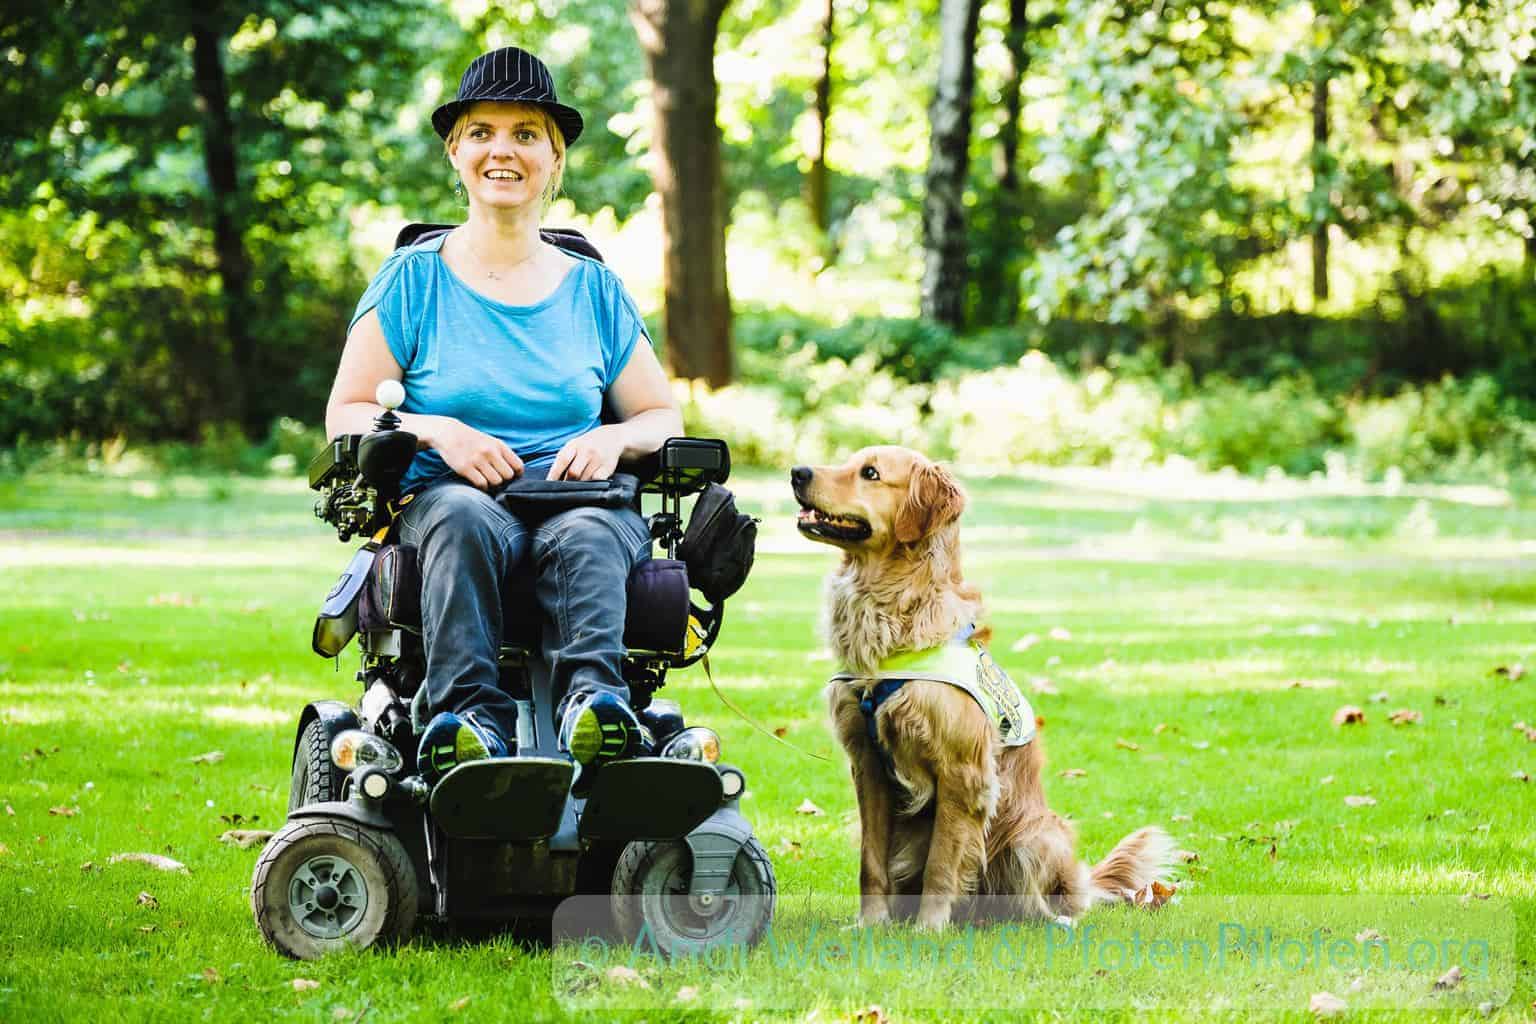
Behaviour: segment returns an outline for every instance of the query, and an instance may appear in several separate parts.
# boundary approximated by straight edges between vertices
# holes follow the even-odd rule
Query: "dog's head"
[[[965,507],[965,494],[949,472],[913,450],[894,446],[876,446],[860,450],[841,466],[797,466],[790,472],[794,493],[801,507],[797,527],[806,537],[853,551],[882,552],[901,544],[916,544],[957,521]]]

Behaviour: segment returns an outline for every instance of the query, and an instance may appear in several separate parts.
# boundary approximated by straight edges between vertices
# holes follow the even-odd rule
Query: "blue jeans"
[[[510,514],[485,493],[455,478],[420,491],[400,515],[401,542],[416,546],[423,583],[421,606],[427,665],[425,683],[430,713],[477,711],[509,741],[515,736],[516,711],[511,697],[500,688],[497,661],[508,591],[533,579],[533,592],[546,624],[538,632],[556,694],[597,689],[612,691],[627,701],[630,693],[621,673],[628,576],[635,565],[650,558],[650,535],[642,517],[632,509],[576,508],[529,525]]]

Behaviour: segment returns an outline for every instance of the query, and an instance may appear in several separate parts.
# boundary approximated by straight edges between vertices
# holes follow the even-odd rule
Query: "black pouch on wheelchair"
[[[577,507],[595,507],[616,509],[636,506],[639,481],[633,474],[614,473],[610,479],[592,481],[517,479],[504,486],[497,495],[497,501],[512,514],[521,518],[541,519]]]
[[[421,627],[420,597],[422,588],[416,547],[408,545],[391,544],[381,548],[368,574],[358,613],[359,625],[365,632],[397,628],[419,632]]]
[[[684,535],[677,549],[678,556],[686,563],[689,580],[713,604],[717,604],[734,594],[744,584],[754,560],[757,520],[738,511],[731,491],[711,482],[697,498]]]
[[[322,657],[330,658],[338,656],[356,633],[359,625],[361,596],[378,553],[378,547],[370,542],[358,550],[326,598],[316,619],[312,636],[312,649]]]
[[[690,612],[688,571],[680,560],[652,559],[637,565],[630,574],[627,587],[628,608],[624,636],[625,645],[631,649],[665,653],[679,653],[683,650]]]

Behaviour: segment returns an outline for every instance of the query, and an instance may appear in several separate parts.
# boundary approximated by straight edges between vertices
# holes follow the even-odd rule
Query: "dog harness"
[[[975,625],[968,625],[947,643],[930,649],[900,652],[882,660],[874,676],[875,683],[859,702],[869,738],[890,768],[889,756],[880,743],[876,726],[876,715],[881,705],[897,693],[906,682],[917,679],[947,683],[963,690],[975,700],[996,726],[1002,745],[1006,747],[1026,745],[1035,737],[1036,727],[1033,709],[1016,684],[995,662],[982,644],[974,639]],[[833,682],[852,682],[869,677],[843,672],[832,676]]]

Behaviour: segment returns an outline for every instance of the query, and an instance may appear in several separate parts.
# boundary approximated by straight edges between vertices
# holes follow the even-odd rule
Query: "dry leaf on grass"
[[[456,1013],[461,1011],[468,1005],[471,1000],[471,996],[463,996],[449,1004],[448,1009],[452,1012]]]
[[[159,908],[158,900],[151,894],[146,891],[142,891],[137,894],[136,901],[136,905],[152,910]]]
[[[235,845],[242,849],[248,849],[263,846],[275,833],[269,830],[239,829],[227,830],[219,836],[219,842]]]
[[[1171,817],[1171,821],[1175,823],[1185,823],[1193,821],[1191,814],[1176,814]]]
[[[782,738],[786,736],[788,732],[788,728],[783,726],[773,728],[773,734],[775,737]]]
[[[190,758],[191,763],[196,764],[216,764],[225,759],[225,753],[219,750],[214,750]]]
[[[1463,977],[1463,972],[1459,966],[1453,966],[1438,979],[1432,987],[1436,990],[1453,990],[1459,986]]]
[[[185,865],[178,861],[162,855],[150,853],[133,852],[115,854],[108,858],[108,865],[128,862],[142,863],[162,871],[176,872],[190,874]]]
[[[205,967],[202,972],[202,976],[205,982],[209,984],[221,984],[224,980],[221,974],[213,967]]]
[[[1367,928],[1356,934],[1355,941],[1362,943],[1379,940],[1383,938],[1382,934],[1376,930],[1371,928]]]
[[[1389,721],[1394,725],[1406,725],[1420,722],[1422,718],[1421,712],[1411,709],[1403,708],[1391,712],[1389,716]]]
[[[1385,703],[1390,699],[1390,695],[1385,691],[1380,691],[1369,696],[1369,702],[1374,703]]]
[[[1536,727],[1532,727],[1523,722],[1520,722],[1515,725],[1516,730],[1522,732],[1527,740],[1532,742],[1536,742]]]
[[[1367,795],[1346,795],[1344,799],[1345,804],[1350,807],[1357,807],[1374,806],[1378,803],[1376,799]]]
[[[295,978],[291,980],[291,985],[294,991],[298,992],[311,991],[320,987],[320,982],[316,980],[304,978]]]
[[[879,1004],[874,1004],[856,1011],[847,1018],[848,1024],[890,1024],[890,1018]]]
[[[1520,663],[1512,663],[1512,664],[1499,666],[1492,670],[1492,674],[1506,678],[1511,681],[1517,681],[1523,677],[1526,673],[1525,667]]]
[[[9,855],[11,851],[7,845],[0,841],[0,856]]]
[[[1352,705],[1345,705],[1336,710],[1332,718],[1332,724],[1336,726],[1355,724],[1364,724],[1366,720],[1365,713],[1360,707]]]
[[[1167,903],[1177,891],[1176,886],[1154,880],[1141,889],[1131,889],[1123,890],[1126,900],[1136,906],[1148,909],[1158,909]]]
[[[1515,780],[1523,782],[1528,782],[1531,780],[1531,776],[1523,770],[1517,770],[1510,775]]]
[[[1140,751],[1139,745],[1123,738],[1117,738],[1115,744],[1116,748],[1132,751]]]
[[[811,801],[808,797],[796,809],[797,814],[812,816],[822,816],[825,812]]]
[[[1030,679],[1030,684],[1032,692],[1047,695],[1059,695],[1060,691],[1053,683],[1050,679],[1046,677],[1037,676]]]
[[[1188,864],[1197,863],[1199,860],[1199,855],[1193,851],[1183,850],[1178,850],[1174,852],[1174,858],[1182,863]]]
[[[605,976],[609,982],[624,986],[632,986],[647,989],[651,987],[648,981],[632,968],[622,965],[615,965],[606,971]]]
[[[688,1003],[697,1000],[699,993],[697,986],[681,986],[676,994],[675,1000],[680,1003]]]
[[[5,803],[5,814],[8,816],[15,816],[15,812],[13,807],[9,803]]]
[[[1296,689],[1330,689],[1338,686],[1338,680],[1326,679],[1298,679],[1290,682],[1287,688]]]
[[[1061,641],[1069,641],[1073,638],[1071,632],[1064,627],[1056,626],[1049,631],[1049,635],[1052,640]]]
[[[1331,785],[1335,780],[1335,776],[1331,775],[1323,776],[1319,781],[1319,785]]]
[[[50,816],[73,817],[79,813],[78,807],[71,807],[63,805],[50,807],[48,812]]]
[[[1344,1000],[1329,992],[1324,991],[1312,995],[1309,1004],[1309,1011],[1320,1018],[1330,1018],[1344,1013],[1348,1007]]]
[[[136,927],[137,931],[144,934],[151,934],[157,930],[158,926],[153,924],[149,924]]]
[[[1032,633],[1024,635],[1011,646],[1011,651],[1015,653],[1020,653],[1028,650],[1039,643],[1040,639],[1038,635]]]
[[[1060,777],[1068,779],[1079,778],[1087,775],[1086,769],[1076,768],[1070,768],[1062,771],[1058,773]]]

